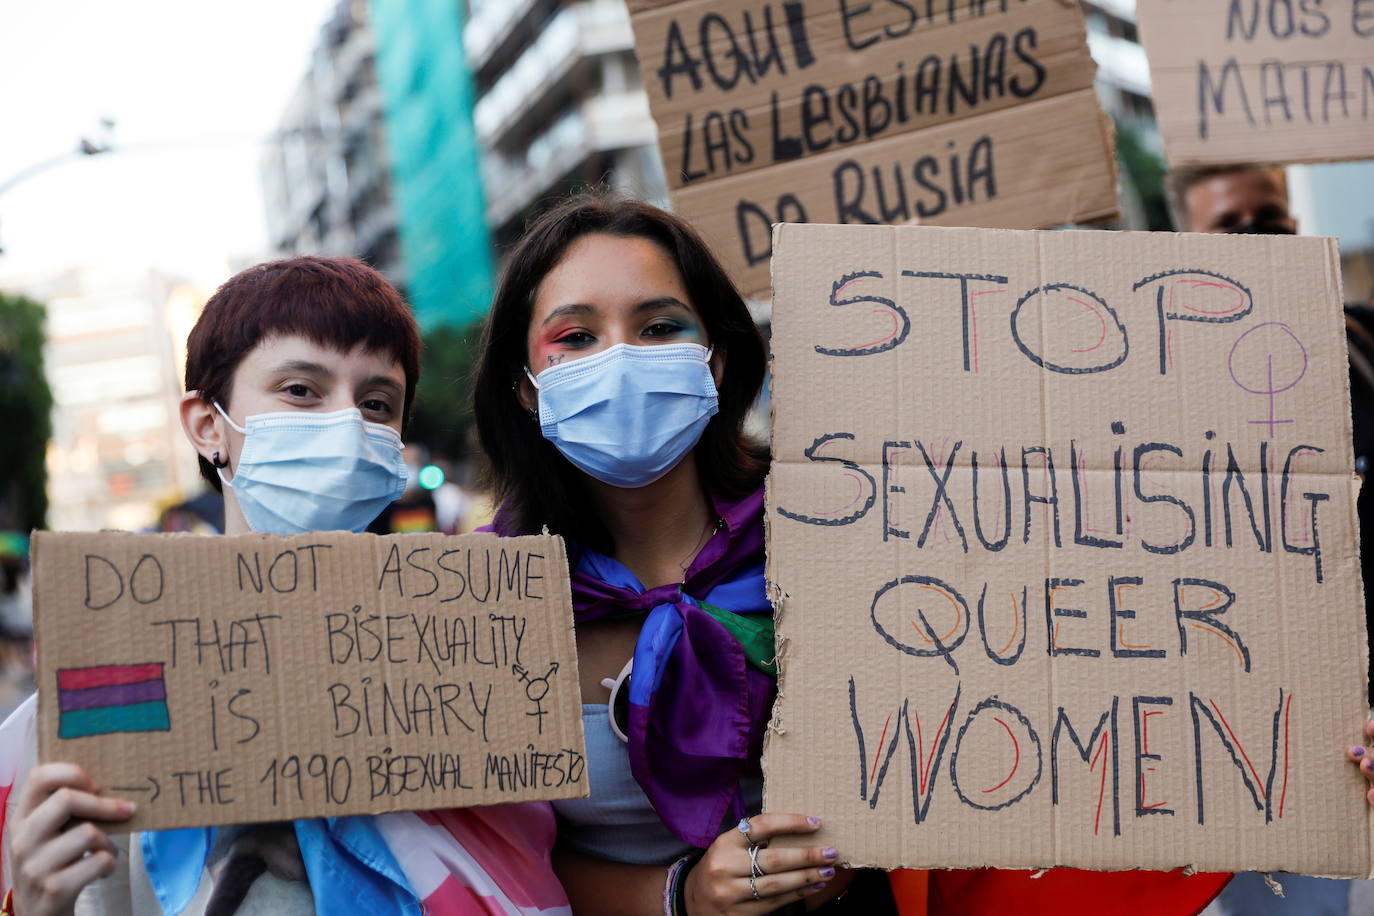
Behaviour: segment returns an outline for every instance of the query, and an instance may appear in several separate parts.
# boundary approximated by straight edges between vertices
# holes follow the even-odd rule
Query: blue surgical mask
[[[530,380],[538,391],[538,416],[542,433],[571,463],[594,478],[615,486],[633,488],[653,483],[673,468],[697,443],[711,417],[718,412],[718,394],[708,363],[711,352],[698,344],[686,343],[663,345],[617,344],[598,354],[548,368]]]
[[[282,535],[331,530],[360,532],[404,491],[407,475],[399,433],[385,425],[364,420],[356,407],[328,413],[290,411],[250,415],[242,428],[216,403],[227,422],[246,437],[231,480],[220,473],[221,480],[233,490],[245,519],[252,531]]]

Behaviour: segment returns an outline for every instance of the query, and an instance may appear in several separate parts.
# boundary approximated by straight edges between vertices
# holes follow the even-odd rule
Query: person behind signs
[[[763,578],[763,481],[768,453],[743,435],[743,423],[765,377],[765,348],[738,292],[695,232],[680,219],[643,203],[593,195],[570,199],[538,218],[512,252],[494,300],[474,386],[475,419],[500,507],[492,527],[502,535],[550,530],[569,539],[591,798],[557,802],[560,844],[554,859],[575,910],[599,913],[755,914],[791,909],[870,913],[900,912],[949,914],[1094,912],[1101,899],[1128,901],[1153,914],[1195,914],[1229,877],[1147,873],[1101,874],[1058,869],[1035,881],[1029,872],[988,871],[895,874],[837,869],[844,852],[831,847],[765,848],[771,836],[811,834],[820,822],[802,814],[759,814],[759,749],[774,691],[772,621]]]
[[[1291,215],[1285,174],[1282,169],[1249,165],[1235,165],[1185,169],[1170,174],[1166,181],[1166,195],[1176,225],[1183,231],[1218,233],[1297,234],[1297,220]],[[1345,307],[1345,320],[1349,361],[1355,469],[1361,476],[1368,474],[1374,459],[1374,308],[1358,304]],[[1362,572],[1365,583],[1374,582],[1374,487],[1362,487],[1358,499]],[[1369,632],[1374,633],[1374,589],[1366,589],[1366,615]],[[1374,702],[1374,653],[1371,653],[1370,696]]]
[[[33,766],[35,713],[32,699],[0,727],[0,841],[4,851],[5,911],[25,916],[83,913],[392,913],[425,911],[470,914],[568,914],[567,902],[549,861],[555,821],[544,803],[232,827],[149,832],[108,838],[91,822],[119,823],[131,816],[131,802],[100,795],[90,776],[71,763]],[[187,342],[186,387],[180,417],[206,480],[224,493],[227,534],[363,530],[405,487],[401,440],[418,380],[420,341],[416,323],[401,296],[379,273],[354,259],[305,257],[255,266],[231,278],[208,301]]]
[[[1166,198],[1176,225],[1180,230],[1205,233],[1295,235],[1299,224],[1291,212],[1284,169],[1254,165],[1224,165],[1184,169],[1170,173],[1166,179]],[[1283,875],[1284,898],[1275,897],[1260,874],[1240,874],[1207,911],[1207,915],[1368,912],[1374,909],[1374,884]],[[1374,315],[1367,307],[1347,306],[1345,311],[1353,419],[1353,438],[1356,471],[1364,476],[1374,455],[1374,324]],[[1362,573],[1366,583],[1374,582],[1374,488],[1366,486],[1360,489],[1357,505],[1360,523]],[[1366,617],[1374,633],[1374,593],[1366,585]],[[1350,750],[1350,757],[1358,762],[1363,755],[1363,748]],[[1374,692],[1374,659],[1372,655],[1370,689]],[[1365,775],[1374,780],[1374,771],[1362,766]],[[1374,738],[1368,725],[1365,732]]]
[[[1166,192],[1171,213],[1179,230],[1208,233],[1297,234],[1299,225],[1290,212],[1286,179],[1282,169],[1249,165],[1234,165],[1186,169],[1171,173],[1166,180]],[[1353,440],[1356,470],[1363,478],[1374,464],[1374,307],[1374,295],[1369,304],[1347,304],[1345,312],[1353,418]],[[1374,487],[1362,487],[1358,498],[1361,538],[1361,567],[1365,583],[1374,582]],[[1368,631],[1374,634],[1374,589],[1365,588]],[[1371,700],[1374,700],[1374,654],[1371,654]]]
[[[1297,222],[1290,212],[1286,178],[1283,168],[1248,165],[1226,165],[1184,169],[1170,173],[1166,179],[1166,197],[1172,217],[1180,231],[1207,233],[1255,234],[1297,234]]]

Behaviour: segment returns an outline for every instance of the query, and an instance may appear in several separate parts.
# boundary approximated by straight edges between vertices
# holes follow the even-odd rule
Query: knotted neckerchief
[[[716,838],[728,810],[741,817],[740,777],[749,771],[757,772],[763,736],[775,691],[773,622],[764,579],[763,489],[734,502],[712,494],[711,503],[721,523],[685,572],[683,583],[647,589],[620,562],[584,548],[570,577],[576,623],[646,614],[634,653],[629,695],[628,750],[631,772],[667,828],[682,840],[704,849]],[[499,514],[493,528],[500,534],[517,534]]]
[[[763,491],[758,491],[738,501],[711,498],[721,524],[687,569],[682,583],[646,590],[621,563],[592,551],[584,551],[571,577],[576,622],[646,614],[635,649],[629,695],[628,751],[632,773],[667,828],[682,840],[704,848],[716,838],[728,810],[743,815],[739,786],[741,775],[756,768],[775,688],[772,616],[764,585]]]

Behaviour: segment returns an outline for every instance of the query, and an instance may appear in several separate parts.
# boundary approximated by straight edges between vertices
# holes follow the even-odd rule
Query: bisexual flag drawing
[[[164,664],[160,662],[128,665],[113,665],[59,670],[58,676],[59,718],[59,737],[65,739],[121,732],[167,731],[170,727],[163,670]]]

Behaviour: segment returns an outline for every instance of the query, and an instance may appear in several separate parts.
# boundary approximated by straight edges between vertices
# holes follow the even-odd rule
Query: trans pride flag
[[[58,671],[59,738],[67,739],[120,732],[169,731],[170,723],[162,662],[65,669]]]

